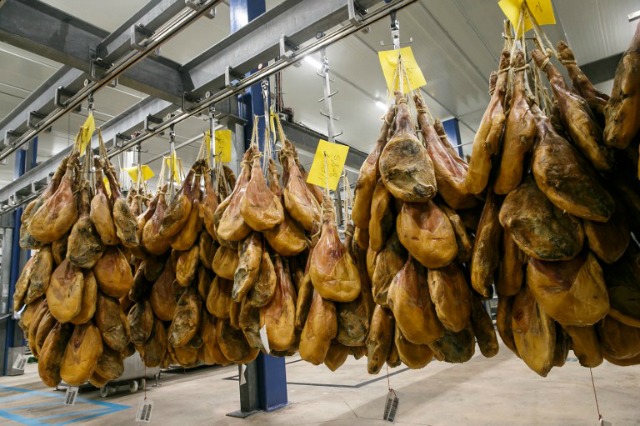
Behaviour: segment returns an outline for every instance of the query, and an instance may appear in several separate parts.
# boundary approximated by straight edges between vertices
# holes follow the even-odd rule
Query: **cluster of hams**
[[[166,190],[162,186],[138,221],[141,234],[140,259],[129,296],[129,318],[132,329],[132,339],[147,366],[152,366],[247,363],[254,359],[261,350],[276,355],[292,354],[297,351],[301,333],[295,326],[298,288],[307,260],[311,236],[320,229],[320,207],[313,190],[307,186],[305,172],[299,165],[295,148],[282,136],[283,148],[280,153],[283,174],[282,185],[276,164],[269,154],[263,155],[255,143],[245,152],[237,179],[229,169],[217,163],[212,172],[205,160],[196,161],[173,199],[166,203]]]
[[[496,328],[505,345],[541,376],[564,363],[570,349],[584,366],[595,367],[605,359],[617,365],[640,364],[640,246],[635,239],[640,231],[640,184],[637,180],[640,137],[640,29],[616,72],[612,97],[598,92],[580,69],[569,47],[561,41],[555,49],[533,49],[528,67],[526,50],[507,39],[497,72],[490,77],[491,98],[475,138],[468,165],[448,141],[441,122],[432,118],[420,94],[395,93],[395,100],[386,113],[378,141],[361,168],[344,237],[339,232],[334,204],[327,191],[309,184],[295,148],[276,119],[281,149],[276,157],[268,140],[262,153],[254,142],[244,155],[237,179],[231,170],[200,155],[177,188],[162,181],[152,196],[138,185],[125,198],[106,153],[80,155],[80,142],[61,164],[44,192],[23,210],[20,245],[36,252],[25,266],[15,287],[14,311],[22,311],[20,323],[37,358],[40,376],[46,385],[92,383],[99,387],[123,374],[124,358],[138,352],[147,366],[250,363],[261,351],[278,357],[298,353],[303,360],[335,370],[350,356],[367,358],[368,371],[375,375],[384,365],[423,368],[433,359],[454,363],[468,362],[477,346],[486,358],[498,353],[497,333],[482,300],[498,295]],[[573,87],[569,87],[551,60],[552,51],[567,70]],[[545,73],[550,84],[550,95],[541,81]]]
[[[20,322],[32,352],[38,359],[38,369],[42,381],[49,386],[55,386],[62,380],[68,384],[76,386],[88,381],[98,386],[121,375],[124,368],[123,359],[133,353],[129,323],[120,306],[119,299],[127,294],[134,279],[129,261],[139,244],[136,220],[127,201],[123,196],[113,168],[105,156],[93,158],[89,151],[81,157],[78,142],[72,153],[61,163],[44,192],[27,206],[22,214],[20,234],[20,247],[37,251],[26,264],[16,284],[13,305],[15,311],[22,311]]]
[[[497,328],[504,343],[536,373],[545,377],[554,366],[563,366],[570,349],[584,367],[597,367],[604,359],[619,366],[640,363],[640,282],[637,278],[640,250],[637,240],[640,188],[636,182],[640,93],[640,32],[636,32],[631,48],[624,55],[617,72],[611,98],[597,91],[576,63],[573,53],[565,42],[557,43],[556,57],[566,68],[573,87],[569,86],[551,60],[553,50],[538,48],[531,51],[534,67],[527,77],[526,55],[521,46],[506,44],[501,56],[499,71],[492,76],[492,96],[474,140],[465,186],[468,192],[486,200],[476,232],[470,266],[472,287],[480,296],[491,297],[494,282],[498,297]],[[536,81],[535,96],[529,89],[527,81]],[[551,91],[543,87],[542,74],[546,74]]]
[[[364,253],[364,279],[370,286],[374,304],[369,333],[366,339],[368,371],[373,374],[379,372],[385,362],[392,367],[402,363],[411,368],[423,368],[434,358],[451,363],[461,363],[469,360],[474,354],[477,341],[484,356],[492,358],[498,351],[497,336],[480,296],[471,289],[469,267],[473,247],[472,232],[480,201],[465,189],[467,166],[448,141],[441,122],[431,120],[428,109],[419,93],[409,99],[397,91],[395,103],[387,113],[376,145],[361,168],[356,186],[353,212],[355,249]],[[410,101],[415,105],[416,122],[412,118]]]

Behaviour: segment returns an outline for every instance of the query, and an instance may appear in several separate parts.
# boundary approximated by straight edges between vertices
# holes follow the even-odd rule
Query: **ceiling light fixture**
[[[640,18],[640,10],[634,12],[629,14],[628,17],[629,22],[633,21]]]
[[[375,100],[375,105],[381,109],[381,110],[386,111],[387,109],[387,105],[383,102],[379,100],[377,100],[376,102]]]
[[[322,66],[321,62],[311,56],[305,56],[304,59],[305,63],[306,62],[318,70],[319,70],[323,67]]]

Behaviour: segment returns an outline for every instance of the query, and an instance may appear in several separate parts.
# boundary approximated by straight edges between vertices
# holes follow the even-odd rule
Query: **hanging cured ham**
[[[437,191],[437,186],[433,168],[433,164],[425,148],[418,139],[412,123],[406,98],[399,93],[396,93],[396,104],[395,133],[389,140],[380,154],[379,167],[381,178],[388,190],[392,193],[394,197],[405,202],[425,202],[433,198]]]

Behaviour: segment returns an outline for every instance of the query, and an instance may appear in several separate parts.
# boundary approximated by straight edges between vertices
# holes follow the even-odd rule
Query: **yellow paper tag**
[[[378,51],[380,61],[385,79],[387,83],[388,91],[393,92],[399,89],[401,72],[397,71],[399,54],[402,58],[406,74],[403,80],[403,92],[407,93],[411,90],[415,90],[422,86],[426,85],[426,81],[424,76],[416,61],[413,53],[411,47],[405,47],[398,50]]]
[[[326,168],[328,171],[328,181],[329,189],[336,191],[346,160],[349,148],[348,146],[333,143],[320,139],[307,180],[308,183],[314,184],[325,188],[327,185],[327,179],[325,171],[325,153],[327,163]]]
[[[529,9],[535,18],[539,25],[552,25],[556,23],[551,0],[526,0]],[[503,12],[516,30],[516,36],[518,37],[522,36],[522,31],[518,27],[520,20],[520,14],[522,9],[522,5],[525,0],[501,0],[498,3]],[[524,19],[524,31],[525,33],[533,28],[533,24],[528,16]]]
[[[228,129],[221,130],[215,131],[215,147],[216,161],[226,163],[231,162],[232,144],[232,132]]]
[[[92,113],[90,113],[82,126],[80,131],[81,135],[80,147],[80,154],[83,155],[85,151],[91,140],[93,134],[95,130],[95,122],[94,117]]]
[[[111,195],[111,193],[110,184],[108,179],[106,176],[102,178],[104,179],[103,180],[104,184],[107,194],[110,198]]]
[[[150,179],[155,176],[155,175],[151,168],[147,165],[141,165],[142,174],[142,178],[145,182]],[[138,182],[138,166],[133,167],[125,169],[131,178],[133,182]]]
[[[173,163],[171,160],[171,156],[164,157],[166,164],[167,168],[172,171],[173,176],[174,180],[177,184],[181,182],[179,170],[179,166],[181,162],[180,158],[174,153],[173,156]]]

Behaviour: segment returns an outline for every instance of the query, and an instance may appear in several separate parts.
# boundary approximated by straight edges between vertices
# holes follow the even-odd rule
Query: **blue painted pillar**
[[[265,0],[230,0],[230,16],[231,32],[233,33],[237,31],[254,19],[262,14],[266,11],[266,4]],[[247,90],[245,94],[240,96],[240,100],[245,105],[245,109],[247,124],[244,129],[245,137],[245,149],[248,149],[251,141],[251,137],[253,130],[253,115],[264,115],[264,105],[262,95],[261,84],[255,84]],[[261,152],[263,149],[265,124],[263,120],[258,121],[258,141]]]
[[[29,256],[29,252],[21,249],[19,244],[20,236],[20,227],[23,208],[19,207],[13,213],[13,229],[11,242],[4,242],[11,245],[11,260],[10,265],[6,265],[9,269],[9,279],[8,300],[9,306],[12,306],[15,289],[15,285],[22,269]],[[24,345],[24,341],[23,334],[16,321],[11,317],[7,319],[5,332],[4,351],[4,363],[2,366],[2,375],[6,375],[10,369],[9,360],[9,349],[13,347]],[[16,151],[15,158],[14,178],[17,178],[36,165],[37,149],[37,144],[38,140],[36,136],[33,141],[29,142],[27,150],[20,149]]]
[[[261,353],[256,360],[258,397],[260,409],[267,411],[272,411],[288,404],[287,392],[285,359],[266,355]],[[230,0],[231,26],[231,32],[235,32],[266,11],[266,5],[265,0]],[[250,87],[245,94],[240,97],[245,106],[244,110],[246,114],[247,125],[245,127],[245,150],[249,147],[253,128],[253,115],[265,115],[261,84],[258,83]],[[258,142],[261,152],[264,148],[264,142],[265,120],[260,119],[258,123]],[[253,369],[248,369],[246,373],[250,373]]]
[[[462,143],[460,135],[459,124],[458,119],[454,117],[448,120],[442,122],[443,126],[449,140],[457,150],[461,158],[464,158],[463,150],[461,145]]]

